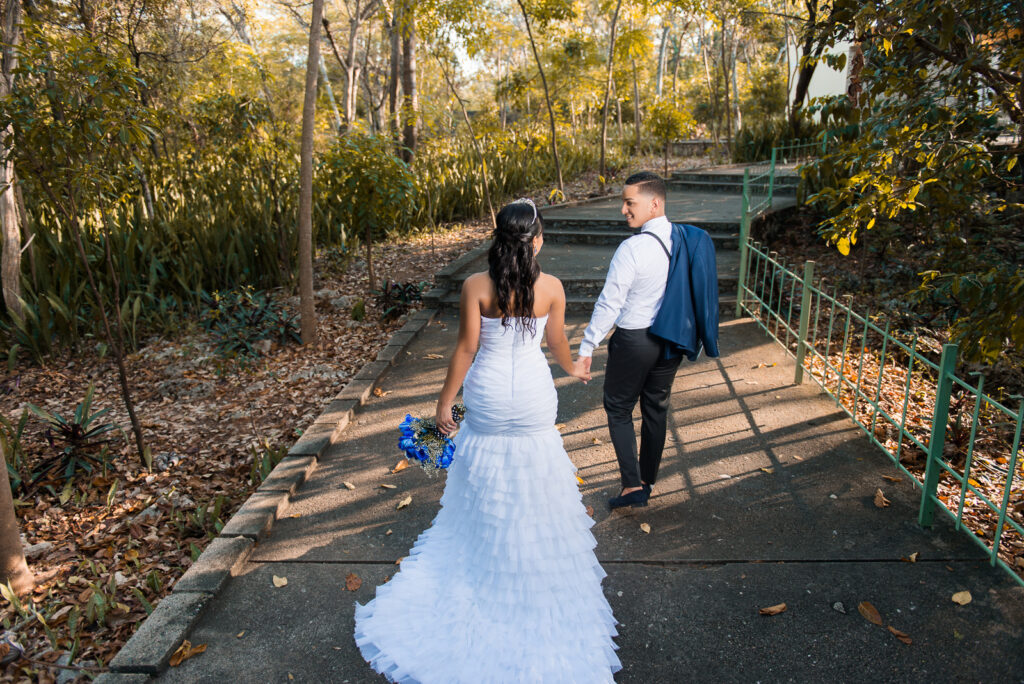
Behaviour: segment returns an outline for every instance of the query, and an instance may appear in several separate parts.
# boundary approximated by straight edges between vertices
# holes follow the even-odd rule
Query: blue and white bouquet
[[[407,459],[415,462],[431,475],[439,470],[447,469],[451,464],[454,456],[455,446],[454,441],[440,432],[433,418],[417,418],[408,414],[400,425],[399,448],[404,451]],[[465,405],[456,403],[452,409],[452,416],[457,423],[462,421],[465,416]]]

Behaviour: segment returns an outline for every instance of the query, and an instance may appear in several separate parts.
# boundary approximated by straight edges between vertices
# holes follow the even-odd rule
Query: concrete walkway
[[[595,357],[595,381],[584,387],[555,370],[566,446],[583,479],[584,502],[593,506],[599,557],[609,575],[603,586],[620,623],[621,682],[712,682],[927,681],[1024,682],[1024,590],[981,561],[975,546],[944,523],[925,531],[915,525],[917,494],[909,482],[889,482],[898,473],[830,401],[808,384],[794,387],[790,360],[747,319],[722,323],[722,358],[683,364],[674,386],[669,442],[650,508],[609,513],[604,502],[618,490],[618,476],[601,409],[604,346]],[[385,395],[371,398],[251,555],[204,611],[189,638],[208,650],[161,675],[164,682],[382,682],[362,660],[352,638],[354,601],[367,602],[435,515],[445,478],[429,478],[416,467],[389,474],[398,459],[397,425],[406,414],[430,415],[444,375],[447,355],[454,343],[457,321],[450,313],[427,326],[379,383]],[[888,624],[912,637],[909,646],[856,612],[861,601],[871,601]],[[586,321],[578,316],[568,322],[574,348]],[[786,611],[773,617],[760,616],[757,609],[786,602]],[[969,589],[974,601],[962,607],[951,601],[952,594]],[[871,500],[880,487],[892,506],[878,509]],[[355,592],[344,588],[350,572],[363,581]],[[413,503],[399,511],[395,505],[410,495]],[[276,588],[272,577],[287,577],[287,586]],[[900,560],[917,552],[917,563]],[[445,638],[410,633],[409,638]]]

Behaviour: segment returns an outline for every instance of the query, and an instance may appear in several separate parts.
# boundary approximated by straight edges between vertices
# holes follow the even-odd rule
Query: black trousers
[[[672,384],[682,356],[665,359],[663,342],[645,329],[628,330],[619,328],[615,331],[609,340],[603,397],[610,435],[618,460],[623,488],[641,486],[642,482],[653,485],[656,481],[666,437],[667,419]],[[632,413],[639,399],[642,417],[640,450],[638,456]]]

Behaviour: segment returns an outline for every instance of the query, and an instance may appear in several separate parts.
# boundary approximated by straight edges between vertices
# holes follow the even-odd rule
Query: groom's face
[[[623,189],[623,204],[621,212],[626,218],[629,228],[639,229],[649,220],[659,215],[658,210],[660,203],[657,197],[652,194],[647,194],[641,191],[642,185],[625,185]]]

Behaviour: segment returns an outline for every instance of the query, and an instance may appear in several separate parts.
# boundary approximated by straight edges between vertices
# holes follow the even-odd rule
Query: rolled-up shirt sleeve
[[[610,264],[606,280],[579,348],[579,356],[590,357],[617,321],[625,304],[630,288],[634,281],[637,270],[636,258],[628,242],[624,241],[616,250]]]

